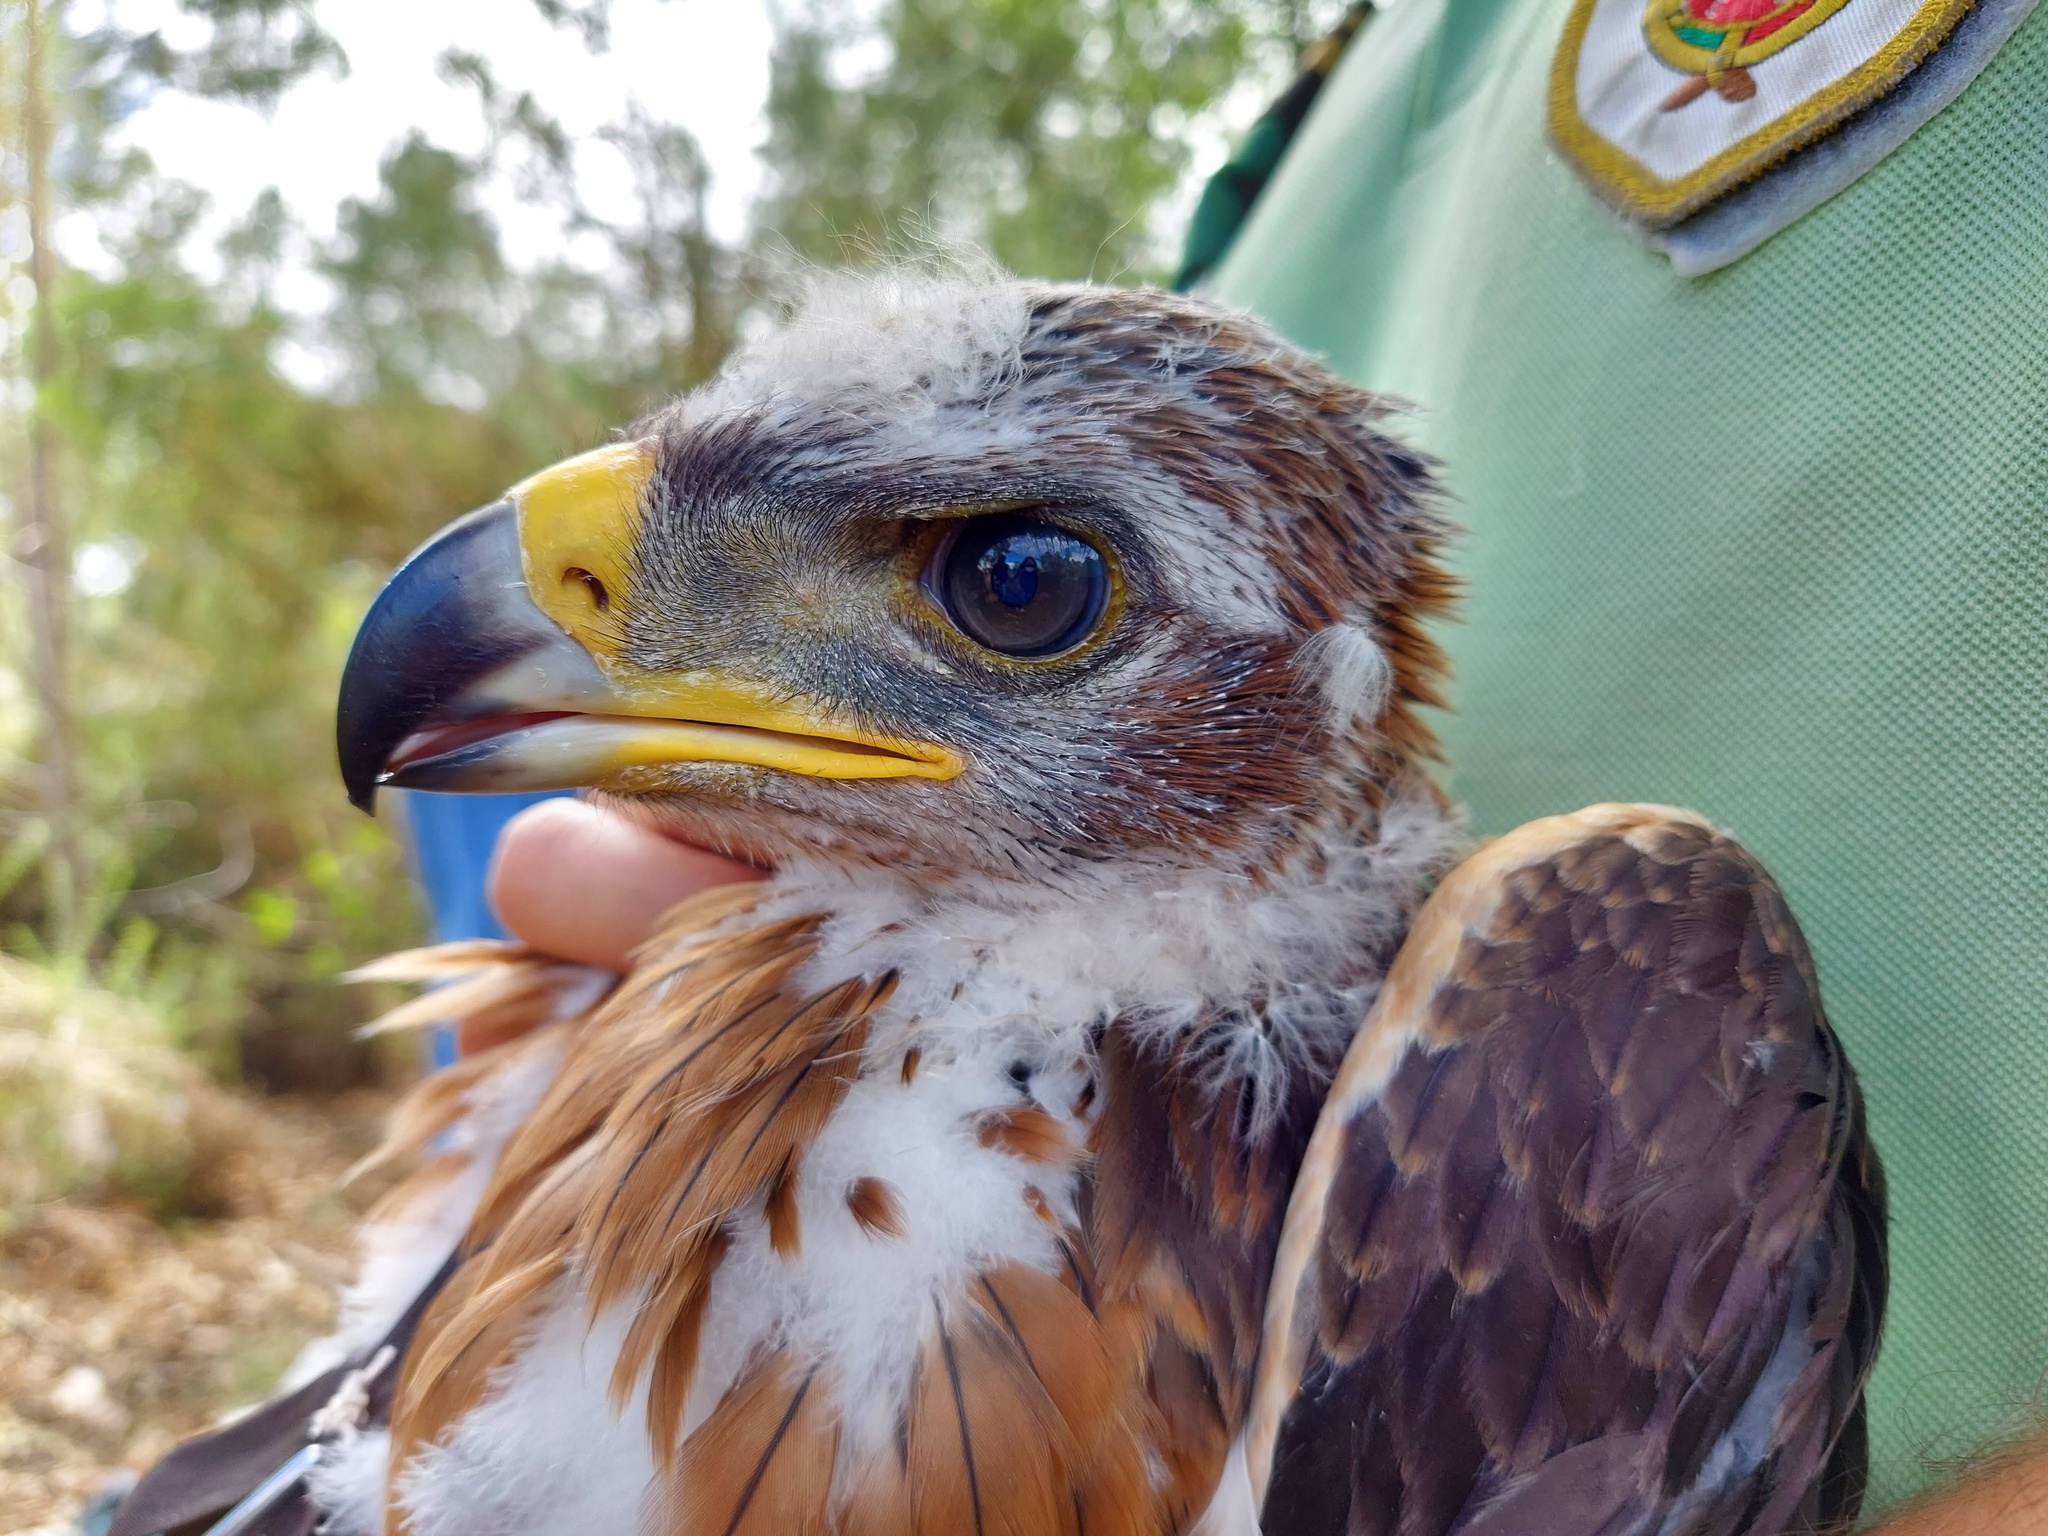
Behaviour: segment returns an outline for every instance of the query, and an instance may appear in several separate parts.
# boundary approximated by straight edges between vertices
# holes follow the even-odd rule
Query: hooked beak
[[[342,679],[336,716],[341,773],[352,803],[370,812],[379,786],[462,792],[509,792],[579,787],[630,788],[657,785],[662,765],[697,762],[733,763],[827,778],[952,778],[967,765],[950,747],[885,737],[717,670],[658,675],[633,667],[621,656],[621,603],[653,459],[649,445],[625,444],[593,451],[543,472],[434,535],[395,572],[361,624]]]

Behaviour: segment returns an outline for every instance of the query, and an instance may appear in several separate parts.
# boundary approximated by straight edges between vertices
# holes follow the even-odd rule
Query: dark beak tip
[[[385,779],[381,762],[368,762],[370,754],[352,743],[347,735],[339,733],[338,752],[340,772],[344,789],[351,805],[369,815],[375,816],[378,789]]]
[[[385,779],[385,757],[396,745],[389,722],[376,717],[386,711],[365,711],[360,707],[361,697],[345,687],[336,730],[337,766],[349,803],[362,812],[374,816],[378,789]]]
[[[336,745],[341,779],[351,805],[374,816],[378,787],[390,780],[387,763],[402,741],[420,727],[440,721],[476,680],[534,644],[532,631],[507,632],[498,604],[509,573],[520,568],[516,508],[507,500],[458,520],[427,541],[395,572],[364,617],[343,672],[336,711]],[[532,624],[546,624],[536,611]]]

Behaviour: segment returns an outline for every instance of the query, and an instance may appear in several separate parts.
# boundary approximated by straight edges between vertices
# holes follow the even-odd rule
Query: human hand
[[[505,927],[525,944],[544,953],[614,971],[625,971],[633,951],[650,936],[661,917],[680,900],[715,885],[763,877],[757,868],[668,837],[612,811],[578,800],[552,799],[528,808],[508,823],[498,842],[487,879],[488,897]]]
[[[1956,1485],[1923,1496],[1876,1527],[1870,1536],[2039,1536],[2048,1531],[2048,1440],[2040,1440],[1996,1454]]]

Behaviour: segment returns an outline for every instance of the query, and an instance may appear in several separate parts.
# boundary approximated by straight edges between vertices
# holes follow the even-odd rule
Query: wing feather
[[[1806,946],[1775,884],[1744,849],[1686,812],[1613,804],[1523,827],[1454,870],[1421,912],[1318,1122],[1286,1217],[1247,1438],[1247,1460],[1268,1531],[1438,1536],[1768,1533],[1846,1530],[1861,1498],[1862,1389],[1875,1352],[1885,1290],[1883,1190],[1853,1075],[1823,1016]]]

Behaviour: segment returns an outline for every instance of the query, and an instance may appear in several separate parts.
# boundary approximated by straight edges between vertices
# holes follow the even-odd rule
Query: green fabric
[[[1742,837],[1779,875],[1816,951],[1827,1005],[1861,1075],[1893,1192],[1892,1318],[1872,1399],[1877,1502],[1899,1495],[2038,1405],[2048,1373],[2048,479],[2048,6],[2041,7],[1962,97],[1854,186],[1725,271],[1685,280],[1631,238],[1543,141],[1543,92],[1566,0],[1400,0],[1351,48],[1214,280],[1214,290],[1261,313],[1356,380],[1417,402],[1411,433],[1446,459],[1469,589],[1462,623],[1445,631],[1457,668],[1451,784],[1485,833],[1602,798],[1694,805]]]

